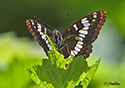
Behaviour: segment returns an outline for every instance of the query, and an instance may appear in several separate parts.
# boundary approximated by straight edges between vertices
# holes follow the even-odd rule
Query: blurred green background
[[[25,68],[30,66],[34,64],[39,64],[41,63],[41,59],[46,57],[43,50],[42,49],[37,42],[32,36],[27,29],[25,21],[29,18],[34,19],[34,15],[36,16],[45,23],[50,25],[54,28],[56,28],[62,32],[68,27],[75,22],[84,16],[95,11],[101,10],[105,10],[107,13],[107,18],[105,23],[102,29],[101,30],[97,40],[93,43],[93,51],[89,58],[87,60],[89,65],[91,65],[100,57],[102,57],[100,65],[94,77],[89,86],[89,88],[106,88],[108,87],[103,83],[108,82],[116,82],[121,84],[119,85],[111,85],[107,88],[123,88],[125,87],[125,35],[125,0],[0,0],[0,88],[38,88],[38,86],[31,80],[26,71]],[[66,16],[69,11],[71,12],[70,14],[66,19]],[[45,27],[48,27],[51,31],[55,30],[47,26]]]

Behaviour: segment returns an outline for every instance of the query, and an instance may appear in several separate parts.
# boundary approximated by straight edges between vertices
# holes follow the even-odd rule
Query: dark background
[[[88,60],[90,65],[94,63],[99,57],[102,57],[102,59],[98,70],[89,87],[92,88],[106,88],[108,87],[103,84],[106,82],[118,82],[121,84],[120,86],[116,85],[111,85],[110,88],[122,88],[125,86],[124,81],[125,83],[125,75],[124,77],[125,69],[125,33],[125,0],[0,0],[0,88],[34,88],[38,87],[31,80],[29,76],[27,74],[24,68],[29,66],[32,64],[39,63],[40,61],[41,56],[43,52],[41,47],[37,44],[35,40],[29,40],[34,37],[32,37],[27,28],[25,21],[30,18],[31,19],[39,20],[33,17],[36,16],[41,20],[41,23],[47,23],[46,28],[47,27],[52,31],[56,28],[62,32],[68,27],[75,22],[86,15],[99,10],[105,10],[107,13],[107,18],[105,23],[101,30],[101,31],[98,38],[93,45],[94,46],[92,55],[86,60]],[[68,12],[70,12],[70,13],[67,17]]]

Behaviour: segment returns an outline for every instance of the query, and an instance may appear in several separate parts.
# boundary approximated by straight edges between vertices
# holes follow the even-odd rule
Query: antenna
[[[71,11],[68,11],[67,15],[66,16],[64,22],[69,15],[70,15]]]
[[[60,25],[64,24],[64,23],[69,15],[70,15],[71,11],[68,11],[68,12],[65,17],[65,18],[61,24],[57,26],[57,29]]]
[[[42,21],[36,16],[34,15],[33,17],[37,19],[38,21],[44,25],[49,27],[53,29],[55,29],[53,27],[46,23]]]

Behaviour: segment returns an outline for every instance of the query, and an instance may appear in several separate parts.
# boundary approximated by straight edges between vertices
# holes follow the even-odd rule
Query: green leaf
[[[85,87],[83,88],[87,88],[87,87],[92,79],[95,73],[96,72],[100,62],[101,58],[99,58],[99,59],[96,63],[89,67],[87,71],[84,75],[84,79],[81,84]]]
[[[48,38],[50,43],[52,47],[52,50],[48,52],[48,59],[43,59],[42,61],[42,65],[35,65],[30,68],[27,68],[27,70],[30,76],[34,82],[42,88],[75,88],[73,87],[78,88],[79,84],[81,88],[83,86],[87,87],[97,69],[98,65],[97,63],[90,67],[88,67],[86,60],[81,56],[76,57],[76,58],[72,56],[71,58],[66,59],[62,58],[65,57],[57,51],[56,50],[53,44],[49,38]],[[66,68],[65,65],[68,65]]]
[[[31,67],[33,68],[28,68],[27,70],[31,77],[34,82],[36,82],[36,84],[37,84],[42,88],[50,88],[50,85],[53,88],[53,87],[58,88],[72,88],[77,85],[78,85],[79,81],[80,80],[78,80],[80,76],[82,73],[83,72],[85,71],[87,67],[87,63],[86,62],[83,58],[82,56],[79,57],[74,59],[70,65],[69,63],[69,67],[66,70],[62,68],[57,67],[57,65],[55,62],[53,65],[50,59],[43,59],[41,67],[40,65],[35,65]]]

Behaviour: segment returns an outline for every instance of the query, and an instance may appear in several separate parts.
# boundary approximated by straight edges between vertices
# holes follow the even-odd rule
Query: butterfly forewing
[[[50,30],[49,30],[43,25],[34,20],[28,19],[26,22],[29,30],[31,33],[36,39],[39,43],[44,49],[47,54],[48,49],[50,52],[51,48],[50,43],[49,42],[45,34],[46,34],[50,37],[51,41],[53,39],[53,35]]]
[[[98,35],[101,28],[105,21],[106,17],[106,12],[104,11],[97,11],[82,18],[72,25],[65,30],[62,34],[62,36],[66,44],[68,45],[70,54],[74,56],[76,56],[83,55],[85,59],[86,58],[87,58],[92,51],[92,42],[94,42]]]

